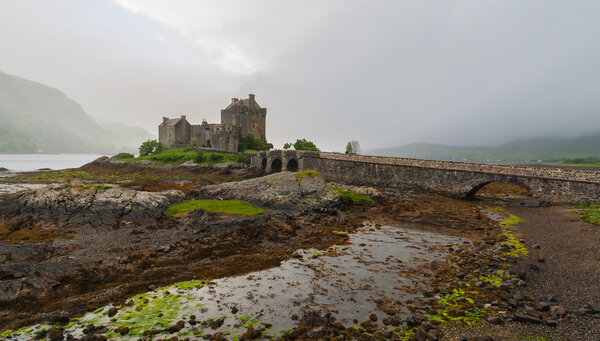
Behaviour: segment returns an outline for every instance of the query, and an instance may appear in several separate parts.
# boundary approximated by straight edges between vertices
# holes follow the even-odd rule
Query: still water
[[[77,168],[98,158],[103,155],[91,154],[0,154],[0,167],[6,168],[12,171],[31,171],[43,168],[47,168],[55,170],[70,168]]]

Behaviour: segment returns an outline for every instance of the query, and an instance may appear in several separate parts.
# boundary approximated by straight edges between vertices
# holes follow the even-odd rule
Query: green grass
[[[179,218],[184,216],[198,208],[211,212],[242,215],[253,216],[263,214],[264,210],[253,206],[249,203],[238,200],[186,200],[170,206],[166,213],[167,217]]]
[[[585,158],[579,158],[567,159],[560,163],[561,165],[576,166],[600,166],[600,159],[596,157],[587,157]]]
[[[592,224],[596,225],[600,225],[600,204],[576,204],[572,206],[577,209],[576,213],[580,214],[581,218],[585,221]]]
[[[94,188],[97,192],[98,191],[107,190],[112,188],[112,186],[106,185],[98,185],[94,186]]]
[[[357,193],[350,189],[346,190],[341,188],[335,187],[327,183],[326,186],[341,195],[343,200],[345,204],[358,205],[364,204],[366,202],[372,202],[373,200],[369,195],[361,194]]]
[[[113,157],[118,160],[132,159],[136,157],[132,154],[128,153],[120,153],[114,156]]]
[[[153,155],[134,157],[118,156],[122,154],[117,154],[117,159],[128,162],[138,162],[142,160],[147,160],[152,161],[159,165],[177,165],[188,161],[192,161],[202,165],[212,165],[220,163],[247,163],[247,160],[244,155],[240,154],[222,153],[214,152],[208,153],[200,151],[190,147],[176,147],[174,148],[170,148]]]

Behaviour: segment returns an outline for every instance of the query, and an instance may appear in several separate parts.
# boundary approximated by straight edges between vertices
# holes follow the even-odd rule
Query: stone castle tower
[[[257,139],[264,135],[266,138],[266,117],[267,109],[259,106],[255,99],[255,95],[250,93],[248,99],[242,99],[232,98],[231,103],[226,109],[221,110],[221,123],[241,127],[241,135],[244,136],[249,133],[253,134]]]
[[[242,99],[232,98],[231,102],[225,109],[221,110],[221,124],[210,124],[205,120],[199,125],[190,125],[187,121],[185,116],[175,119],[170,119],[167,117],[163,117],[163,122],[159,126],[159,141],[168,147],[194,145],[219,151],[236,152],[240,141],[242,137],[249,133],[253,134],[255,138],[266,137],[266,119],[267,109],[259,106],[255,99],[255,94],[249,94],[248,98]]]

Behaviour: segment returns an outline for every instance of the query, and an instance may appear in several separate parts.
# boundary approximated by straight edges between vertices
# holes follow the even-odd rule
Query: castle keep
[[[242,137],[249,133],[253,134],[255,138],[266,137],[266,108],[261,108],[256,101],[254,94],[249,94],[249,97],[245,99],[232,98],[231,102],[225,109],[221,110],[221,124],[208,124],[205,118],[200,125],[191,125],[186,119],[185,114],[178,118],[171,119],[167,117],[163,117],[163,121],[159,126],[159,142],[163,143],[166,147],[183,146],[189,146],[193,145],[213,149],[218,151],[237,152],[239,143]]]

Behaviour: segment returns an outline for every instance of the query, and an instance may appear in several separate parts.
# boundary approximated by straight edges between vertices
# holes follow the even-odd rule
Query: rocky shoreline
[[[9,196],[0,202],[0,236],[0,322],[6,338],[17,337],[16,328],[48,321],[56,326],[37,330],[39,337],[60,341],[75,329],[74,317],[107,305],[122,306],[134,295],[178,282],[199,279],[206,281],[271,268],[295,257],[298,249],[325,250],[334,245],[345,245],[353,232],[367,224],[401,226],[465,238],[465,242],[434,248],[422,240],[425,252],[444,252],[441,256],[398,273],[398,278],[412,278],[420,289],[409,289],[415,299],[400,303],[376,295],[377,312],[385,312],[384,317],[375,314],[352,325],[342,324],[327,310],[296,311],[298,326],[279,334],[280,339],[319,339],[342,336],[348,339],[404,339],[409,340],[465,339],[492,340],[487,327],[522,329],[521,325],[545,325],[544,334],[569,328],[561,321],[580,312],[566,308],[560,297],[528,292],[530,276],[521,265],[537,247],[521,237],[518,231],[521,220],[495,205],[484,202],[466,202],[410,189],[373,189],[326,183],[319,175],[304,176],[294,173],[281,173],[232,182],[209,183],[198,180],[155,179],[105,183],[65,182]],[[206,200],[241,200],[266,210],[264,214],[253,216],[223,214],[197,209],[179,217],[169,218],[164,215],[170,206],[184,200]],[[195,320],[189,316],[163,330],[149,329],[147,335],[171,340],[183,331],[197,329]],[[87,328],[81,339],[102,339],[109,335],[127,335],[124,329],[97,325]],[[362,205],[344,204],[342,191],[352,191],[376,200]],[[259,338],[270,328],[266,325],[251,324],[239,339]],[[204,339],[229,339],[217,328],[203,334]],[[105,159],[82,168],[87,172],[109,166]],[[578,316],[594,316],[598,314],[592,301]],[[194,169],[195,177],[207,172],[214,174],[215,169]],[[229,177],[235,169],[223,168],[219,176]],[[130,170],[132,166],[125,164],[110,169]],[[530,268],[544,263],[538,259]],[[187,169],[181,176],[190,176]]]

